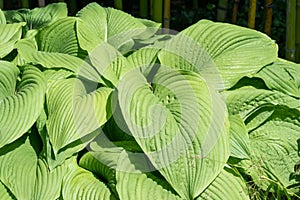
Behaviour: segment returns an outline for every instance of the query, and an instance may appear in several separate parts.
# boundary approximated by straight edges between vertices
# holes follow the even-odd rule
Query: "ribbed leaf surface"
[[[213,180],[219,173],[222,169],[229,156],[229,141],[227,113],[224,103],[219,96],[214,90],[210,90],[200,76],[195,73],[183,71],[163,70],[155,74],[152,84],[152,88],[141,74],[135,71],[130,72],[125,75],[118,86],[118,98],[122,114],[131,133],[155,166],[182,198],[188,199],[197,197]]]
[[[109,103],[108,99],[112,90],[108,88],[102,87],[97,89],[95,84],[90,86],[86,85],[78,79],[73,78],[71,79],[55,81],[48,89],[47,95],[47,106],[49,114],[48,117],[47,128],[50,140],[55,153],[56,153],[62,148],[69,144],[86,136],[94,131],[104,124],[110,116],[111,112],[109,108]],[[84,88],[86,87],[92,87],[90,88]]]
[[[22,32],[22,27],[26,24],[24,23],[6,24],[1,24],[0,22],[0,58],[2,58],[9,54],[14,48],[14,44],[21,38]]]
[[[20,83],[16,84],[17,78],[19,74],[18,68],[12,64],[4,61],[0,61],[0,78],[1,76],[0,85],[0,148],[5,145],[12,142],[20,137],[31,127],[38,117],[42,108],[44,104],[44,98],[46,87],[45,79],[42,73],[37,68],[30,66],[26,66],[22,74]]]

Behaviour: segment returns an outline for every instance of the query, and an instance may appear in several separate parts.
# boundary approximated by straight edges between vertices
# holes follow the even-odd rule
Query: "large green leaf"
[[[26,24],[24,23],[6,24],[1,24],[0,22],[0,58],[2,58],[9,54],[14,48],[14,44],[21,38],[22,32],[22,27]]]
[[[70,165],[69,171],[65,177],[63,183],[62,189],[62,193],[63,199],[71,199],[92,200],[90,199],[97,200],[109,200],[114,199],[110,191],[102,181],[101,181],[94,175],[90,172],[80,167],[74,162],[74,163],[71,167]]]
[[[36,68],[32,66],[25,66],[21,77],[18,77],[20,72],[18,68],[12,64],[4,61],[0,61],[0,115],[0,148],[5,145],[12,142],[23,135],[31,127],[38,117],[43,107],[44,103],[44,98],[46,87],[45,79],[42,73]],[[16,83],[19,78],[21,79],[17,85]]]
[[[256,76],[263,79],[268,87],[273,90],[277,90],[286,94],[290,95],[294,97],[300,98],[300,89],[299,91],[300,85],[300,65],[287,61],[280,59],[279,59],[271,65],[266,66],[261,70],[259,72]]]
[[[55,154],[57,154],[59,150],[71,143],[81,139],[83,137],[93,132],[103,125],[111,115],[109,97],[112,90],[108,88],[102,87],[97,89],[95,84],[86,84],[80,80],[72,77],[71,79],[59,80],[52,83],[49,87],[46,95],[47,101],[48,115],[47,128],[50,140]]]
[[[72,17],[66,17],[68,18],[63,18],[58,20],[51,25],[41,30],[37,36],[37,41],[39,48],[37,48],[41,51],[61,53],[68,54],[74,56],[81,57],[79,58],[84,58],[86,57],[85,52],[82,51],[79,46],[77,38],[76,30],[75,28],[76,18]]]
[[[197,23],[189,27],[172,39],[167,44],[163,51],[159,53],[159,58],[162,64],[175,68],[192,70],[201,74],[205,77],[209,77],[207,80],[217,85],[219,89],[226,89],[232,87],[238,80],[244,76],[252,76],[264,66],[273,62],[277,57],[277,45],[267,36],[257,31],[228,24],[222,23],[216,23],[206,20],[202,20]]]
[[[28,137],[22,137],[22,138],[11,144],[1,149],[0,154],[0,180],[10,191],[17,199],[32,199],[34,195],[35,189],[36,172],[37,162],[37,156],[35,151],[31,145]]]
[[[250,132],[251,160],[243,162],[242,166],[251,176],[256,184],[265,190],[271,185],[273,185],[275,190],[277,184],[281,188],[285,189],[290,186],[291,186],[299,181],[299,175],[295,174],[294,166],[299,160],[299,149],[300,127],[300,114],[299,110],[292,109],[286,108],[288,107],[277,106],[276,109],[266,122],[254,130]]]
[[[139,199],[148,200],[152,199],[169,200],[179,200],[182,199],[178,196],[165,189],[160,185],[156,182],[150,178],[148,178],[146,174],[140,171],[135,168],[135,163],[133,163],[129,160],[128,155],[125,151],[122,151],[119,158],[117,162],[116,179],[117,181],[116,188],[119,195],[120,199],[124,200]]]
[[[28,30],[29,29],[40,29],[51,24],[52,23],[61,18],[67,17],[67,7],[65,3],[56,3],[54,4],[50,4],[45,7],[41,8],[36,8],[31,10],[29,9],[22,9],[9,11],[5,11],[5,15],[8,23],[11,23],[26,22]]]
[[[86,50],[90,53],[93,53],[93,49],[94,49],[99,45],[104,42],[108,42],[117,49],[124,53],[128,52],[134,45],[134,39],[141,38],[139,37],[147,38],[151,37],[158,29],[158,24],[154,22],[146,21],[137,19],[130,15],[119,10],[111,8],[103,8],[96,3],[91,3],[77,13],[77,26],[78,37],[79,43],[82,48]]]
[[[154,165],[172,186],[181,197],[188,199],[197,197],[213,180],[223,168],[229,156],[229,141],[227,111],[224,103],[220,95],[208,87],[201,77],[197,74],[192,72],[161,69],[154,76],[150,86],[146,79],[137,71],[132,71],[128,73],[122,78],[118,87],[118,100],[122,113],[115,113],[114,115],[123,115],[130,132]]]
[[[244,123],[243,120],[240,115],[232,115],[234,116],[229,116],[230,126],[230,147],[231,151],[230,156],[242,159],[248,159],[250,154],[249,143],[250,143],[248,135],[248,132]]]
[[[225,166],[223,170],[222,171],[212,183],[208,187],[196,200],[234,200],[232,199],[239,200],[237,199],[245,200],[250,199],[248,193],[246,184],[241,176],[234,171],[233,169],[226,167]]]
[[[18,55],[28,63],[39,64],[46,68],[53,69],[66,69],[73,72],[77,75],[82,76],[90,80],[97,82],[100,80],[101,74],[97,71],[95,71],[93,67],[86,61],[74,56],[67,54],[63,53],[51,52],[37,51],[34,42],[30,39],[21,39],[15,46],[18,51]]]
[[[298,99],[296,99],[277,91],[273,91],[262,89],[258,89],[248,86],[247,86],[234,90],[225,92],[226,97],[226,101],[229,113],[233,115],[237,114],[241,115],[244,120],[254,112],[261,108],[270,106],[279,105],[287,106],[293,108],[299,108],[300,104]]]

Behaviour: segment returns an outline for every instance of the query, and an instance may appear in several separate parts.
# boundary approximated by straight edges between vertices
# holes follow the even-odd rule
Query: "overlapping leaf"
[[[0,108],[0,148],[5,145],[12,142],[23,135],[31,127],[38,117],[42,108],[44,104],[44,98],[46,87],[45,79],[41,71],[36,68],[32,66],[25,66],[22,74],[20,82],[16,84],[20,71],[16,66],[8,62],[0,61]]]
[[[45,7],[41,8],[36,8],[31,10],[29,9],[22,9],[10,11],[5,11],[5,15],[8,23],[11,23],[26,22],[28,29],[40,29],[44,27],[49,25],[55,21],[61,18],[67,17],[67,7],[65,3],[53,3],[55,4],[50,4]]]
[[[267,36],[257,31],[244,28],[233,25],[222,23],[216,23],[206,20],[202,20],[197,23],[187,28],[174,38],[166,45],[165,50],[160,53],[159,57],[162,64],[175,68],[182,69],[188,69],[199,73],[206,77],[208,81],[213,83],[220,89],[226,89],[232,87],[238,80],[244,76],[252,76],[264,66],[273,62],[277,57],[277,45]]]
[[[108,99],[112,90],[104,87],[97,89],[97,85],[84,84],[80,79],[70,78],[72,79],[60,80],[52,83],[47,92],[47,100],[48,116],[47,127],[49,138],[55,154],[57,154],[59,150],[71,143],[81,139],[96,130],[105,123],[111,114],[109,106],[110,103]]]
[[[135,71],[129,72],[121,81],[118,87],[118,98],[122,114],[127,125],[132,134],[143,150],[148,156],[154,165],[172,186],[180,196],[187,199],[196,197],[209,185],[222,169],[229,155],[229,147],[227,113],[224,103],[219,96],[214,90],[210,90],[200,76],[192,72],[168,70],[160,70],[154,77],[152,84],[153,92],[150,86],[142,75]]]
[[[22,32],[22,28],[25,24],[24,21],[23,23],[7,24],[1,24],[0,22],[0,58],[2,58],[9,54],[14,48],[14,44],[21,38]]]

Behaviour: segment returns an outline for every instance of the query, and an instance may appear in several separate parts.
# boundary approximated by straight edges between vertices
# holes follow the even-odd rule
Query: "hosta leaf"
[[[119,10],[111,8],[103,8],[96,3],[91,3],[77,13],[77,17],[78,17],[76,26],[77,30],[79,43],[82,48],[86,50],[90,53],[93,53],[93,49],[94,49],[103,42],[107,42],[115,48],[119,50],[123,53],[127,53],[134,45],[134,38],[138,39],[139,37],[148,38],[152,36],[156,32],[158,28],[157,24],[153,22],[152,23],[137,19],[130,15]]]
[[[5,187],[5,184],[4,186],[0,180],[0,195],[2,200],[14,200],[15,198],[10,195],[10,191]]]
[[[63,182],[62,193],[63,199],[71,199],[92,200],[90,199],[97,200],[109,200],[114,199],[110,191],[103,182],[102,182],[95,176],[90,172],[80,167],[75,163],[70,168],[68,173],[65,177]]]
[[[76,25],[77,32],[78,36],[78,40],[81,47],[91,53],[93,49],[103,42],[107,40],[107,15],[105,9],[96,3],[90,3],[76,14],[77,18],[78,17]]]
[[[236,173],[233,169],[226,167],[224,167],[224,168],[214,181],[208,187],[196,200],[229,200],[238,199],[245,200],[250,199],[247,191],[247,187],[246,184],[241,176]]]
[[[31,145],[28,137],[22,137],[22,138],[11,144],[2,148],[0,152],[0,180],[12,193],[17,199],[32,199],[35,189],[36,170],[37,164],[37,157],[35,151]]]
[[[300,108],[299,100],[296,99],[277,91],[271,91],[263,89],[257,89],[253,87],[246,86],[235,90],[225,92],[226,97],[226,101],[229,113],[233,115],[237,114],[241,114],[242,118],[244,119],[246,118],[255,111],[264,106],[284,105],[293,108]]]
[[[130,161],[126,152],[122,151],[118,160],[116,174],[116,178],[117,182],[116,186],[120,199],[124,200],[139,199],[148,200],[152,199],[169,200],[179,200],[182,199],[178,196],[173,194],[169,191],[163,188],[163,187],[140,171],[135,169],[135,165]]]
[[[20,40],[15,46],[18,50],[20,56],[29,63],[39,64],[46,68],[50,69],[55,68],[59,69],[61,68],[66,69],[73,72],[77,75],[79,75],[96,82],[100,80],[100,74],[94,70],[92,66],[87,63],[86,61],[74,56],[63,53],[51,52],[37,51],[34,46],[34,43],[29,39]]]
[[[76,18],[72,17],[67,17],[69,18],[64,18],[56,21],[52,25],[45,28],[37,35],[37,40],[39,48],[40,51],[53,52],[66,54],[79,57],[81,58],[85,58],[86,56],[84,52],[79,47],[75,28]]]
[[[6,24],[6,19],[4,14],[2,10],[0,8],[0,24]]]
[[[273,62],[277,57],[277,45],[267,36],[257,31],[228,24],[222,23],[216,23],[206,20],[202,20],[197,23],[187,28],[171,40],[160,54],[159,58],[163,64],[175,68],[183,69],[184,68],[209,76],[212,82],[217,81],[216,83],[219,89],[226,89],[232,87],[238,80],[244,76],[252,76],[264,66]],[[212,64],[211,59],[216,65]]]
[[[12,64],[4,61],[0,61],[0,108],[0,148],[5,145],[12,142],[23,135],[27,130],[31,127],[38,117],[43,107],[44,103],[44,98],[46,87],[45,79],[42,73],[37,68],[30,66],[25,66],[22,74],[20,83],[16,84],[18,77],[20,72],[18,68]]]
[[[31,10],[27,9],[22,9],[10,11],[5,11],[6,18],[8,23],[26,22],[28,29],[40,29],[51,24],[52,23],[61,18],[67,17],[67,7],[65,3],[56,3],[54,4],[50,4],[45,7],[41,8],[36,8]]]
[[[250,140],[249,142],[248,132],[244,123],[243,120],[240,115],[232,115],[234,116],[229,116],[230,126],[230,147],[231,151],[230,156],[242,159],[248,159],[250,154],[249,144]]]
[[[35,193],[34,195],[36,200],[45,199],[55,199],[59,198],[61,190],[61,186],[63,177],[67,171],[67,168],[69,163],[67,160],[63,165],[59,166],[51,171],[49,170],[48,165],[45,160],[39,158],[38,162],[36,176],[37,174],[36,185],[35,183],[36,187]]]
[[[263,79],[268,87],[273,90],[277,90],[284,93],[295,97],[300,98],[300,67],[299,63],[298,65],[294,63],[280,59],[275,62],[271,65],[266,66],[261,70],[259,72],[256,76]]]
[[[127,125],[131,133],[154,165],[182,198],[195,198],[209,185],[222,169],[229,156],[229,141],[227,113],[224,103],[220,97],[214,90],[210,90],[206,84],[200,76],[192,72],[169,70],[165,69],[158,72],[154,77],[152,81],[152,89],[143,76],[136,71],[131,71],[125,75],[118,86],[118,99],[122,113],[114,113],[117,114],[122,114]]]
[[[0,58],[2,58],[9,54],[14,48],[14,44],[21,38],[22,32],[22,27],[26,24],[24,23],[6,24],[1,24],[0,22]]]
[[[277,108],[264,124],[252,131],[249,136],[250,137],[251,155],[251,162],[245,162],[242,166],[251,176],[256,184],[266,190],[270,184],[274,185],[278,184],[280,188],[285,188],[299,182],[298,176],[294,170],[294,166],[299,160],[299,154],[300,120],[300,113],[298,110],[277,106]]]
[[[59,150],[71,143],[80,139],[96,130],[105,123],[111,114],[109,106],[109,101],[108,99],[112,90],[108,88],[102,87],[96,89],[97,85],[88,85],[78,79],[72,78],[65,80],[61,80],[54,82],[49,86],[47,94],[46,93],[47,101],[48,115],[47,128],[50,140],[55,154],[57,154]]]

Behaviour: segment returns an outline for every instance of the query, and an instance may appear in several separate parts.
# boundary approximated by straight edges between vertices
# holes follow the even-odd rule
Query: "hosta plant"
[[[148,20],[135,18],[121,11],[111,8],[104,8],[95,3],[89,4],[72,17],[67,16],[67,6],[63,3],[55,3],[42,8],[0,11],[0,199],[38,199],[87,199],[119,199],[123,200],[172,199],[196,200],[205,199],[221,200],[228,199],[299,199],[300,79],[300,65],[278,58],[276,42],[262,33],[233,25],[202,20],[177,34],[165,34],[165,30],[160,30],[160,24]]]

